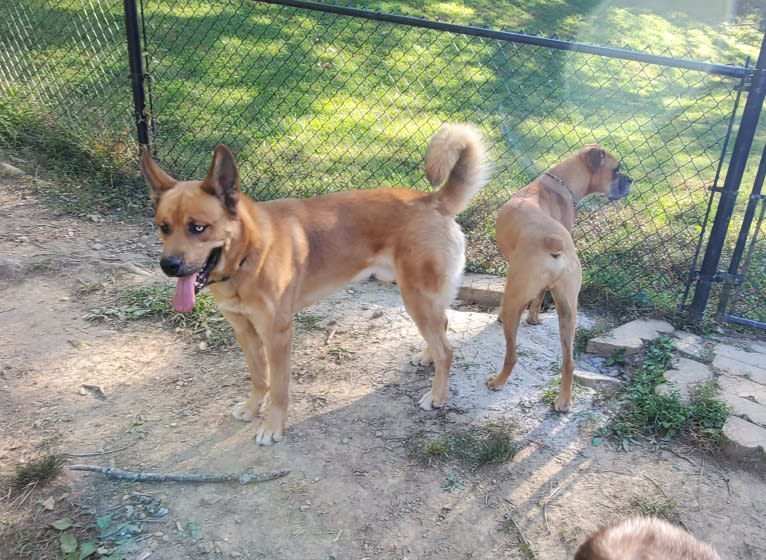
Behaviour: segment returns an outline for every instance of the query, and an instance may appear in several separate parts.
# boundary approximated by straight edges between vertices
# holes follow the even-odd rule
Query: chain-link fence
[[[152,147],[165,166],[181,178],[204,174],[214,145],[228,143],[238,157],[245,189],[256,198],[301,197],[337,190],[399,185],[427,189],[422,170],[425,145],[444,121],[472,121],[488,136],[494,170],[491,181],[460,220],[469,238],[469,266],[476,271],[505,272],[493,238],[495,210],[516,190],[585,143],[600,142],[623,159],[623,168],[635,178],[634,191],[627,200],[607,205],[598,200],[584,201],[574,233],[586,273],[582,301],[607,303],[612,309],[631,312],[653,309],[672,313],[680,300],[708,208],[709,189],[715,184],[746,71],[643,56],[614,57],[612,51],[561,49],[538,39],[413,21],[414,25],[380,14],[374,18],[254,1],[146,0],[139,5]],[[73,0],[61,3],[36,1],[0,6],[0,91],[40,100],[54,118],[97,142],[102,129],[113,139],[124,138],[131,111],[128,68],[121,26],[122,2]]]
[[[17,122],[25,112],[34,112],[41,117],[43,125],[64,132],[95,152],[134,151],[135,125],[131,116],[128,61],[125,46],[122,3],[114,1],[82,0],[55,2],[40,0],[26,0],[22,2],[0,2],[0,105],[4,109],[0,114],[0,138],[4,143],[35,142],[41,138]]]

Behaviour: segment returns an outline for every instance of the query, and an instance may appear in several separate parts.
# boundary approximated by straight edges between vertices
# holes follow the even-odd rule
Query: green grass
[[[108,144],[97,138],[98,133],[93,131],[86,137],[53,120],[48,112],[31,98],[13,91],[8,97],[0,95],[0,149],[18,154],[24,162],[21,166],[26,173],[36,177],[34,186],[47,200],[68,213],[85,218],[102,220],[107,214],[134,215],[147,212],[149,205],[145,189],[135,167],[133,150],[126,140]]]
[[[674,498],[656,498],[642,495],[633,497],[630,502],[633,514],[648,517],[658,517],[671,522],[677,522],[679,519],[679,502]]]
[[[11,478],[10,483],[11,488],[16,491],[20,491],[25,489],[32,485],[42,485],[52,481],[60,474],[63,468],[64,460],[59,456],[52,454],[47,454],[37,459],[21,464],[17,465]]]
[[[648,439],[659,443],[668,441],[678,436],[683,436],[705,450],[714,450],[723,439],[722,428],[729,411],[724,403],[715,398],[715,383],[702,384],[694,392],[690,401],[686,402],[677,391],[659,394],[655,390],[658,385],[664,383],[664,374],[671,366],[673,357],[671,340],[667,337],[660,337],[647,346],[645,353],[637,367],[629,373],[629,382],[623,394],[619,397],[616,413],[604,428],[597,431],[596,438],[608,437],[622,449],[627,451],[631,444]]]
[[[188,313],[177,313],[171,305],[174,287],[163,284],[162,286],[147,286],[127,289],[115,303],[93,309],[86,315],[86,319],[93,321],[103,321],[108,320],[122,322],[141,320],[160,320],[175,329],[179,329],[205,344],[210,348],[220,348],[233,345],[235,341],[233,331],[227,321],[216,309],[213,297],[205,293],[198,293],[194,309]]]
[[[586,273],[581,301],[624,315],[674,315],[688,271],[736,94],[737,81],[697,72],[494,41],[257,3],[210,3],[193,0],[182,5],[169,1],[154,2],[145,9],[156,153],[171,172],[184,179],[205,173],[212,148],[219,142],[230,144],[238,158],[246,192],[263,199],[375,186],[403,185],[426,189],[421,163],[427,140],[444,120],[478,121],[488,137],[494,169],[492,181],[460,220],[469,237],[468,268],[503,273],[505,266],[496,249],[492,233],[495,211],[508,195],[585,142],[601,141],[618,154],[637,182],[628,200],[610,206],[586,204],[574,231]],[[0,146],[29,146],[95,181],[49,185],[54,196],[82,215],[88,203],[101,208],[146,208],[145,189],[136,181],[125,55],[119,3],[86,3],[69,0],[52,6],[23,6],[23,14],[38,35],[21,38],[10,76],[28,77],[42,65],[57,71],[45,73],[44,82],[22,79],[0,80],[0,90],[11,93],[0,108]],[[385,0],[342,4],[505,30],[519,30],[737,66],[755,56],[761,38],[756,16],[746,14],[734,22],[697,3],[611,2],[608,9],[594,0],[553,3],[539,0],[500,5],[489,1],[420,3]],[[750,314],[766,318],[766,305],[755,296],[766,272],[755,265],[752,285],[742,298]],[[0,37],[19,34],[11,26],[19,8],[10,4],[0,8]],[[45,145],[62,131],[74,154]],[[95,40],[84,47],[71,29],[83,28]],[[766,137],[760,131],[753,152],[759,153]]]
[[[435,461],[447,462],[454,461],[467,464],[475,468],[511,460],[516,454],[518,449],[511,436],[509,427],[505,425],[490,424],[478,427],[468,427],[451,431],[440,435],[435,439],[417,438],[409,444],[408,449],[410,456],[425,464],[429,464]]]

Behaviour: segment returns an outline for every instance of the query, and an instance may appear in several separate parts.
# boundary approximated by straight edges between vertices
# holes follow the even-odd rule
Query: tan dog
[[[574,560],[721,560],[716,551],[709,545],[697,539],[691,534],[676,526],[657,518],[638,517],[607,525],[589,536],[578,549],[574,556]]]
[[[442,188],[430,194],[406,189],[362,190],[329,194],[306,199],[283,199],[258,203],[241,193],[238,170],[232,153],[224,146],[216,147],[207,177],[200,181],[178,181],[161,170],[144,146],[141,161],[144,176],[149,186],[163,245],[161,267],[167,275],[179,278],[173,303],[179,312],[193,309],[196,292],[209,285],[220,310],[231,323],[245,355],[253,385],[247,400],[236,405],[231,413],[239,420],[250,421],[263,412],[264,418],[255,438],[258,444],[269,445],[282,439],[287,415],[293,315],[301,309],[329,295],[354,280],[374,273],[380,280],[397,280],[405,307],[428,344],[419,361],[436,365],[432,387],[419,401],[425,411],[445,405],[453,351],[446,337],[446,310],[456,293],[464,265],[464,236],[454,219],[487,180],[486,152],[479,132],[467,124],[446,125],[431,140],[424,165],[428,181]]]
[[[570,158],[560,163],[512,196],[500,210],[496,219],[496,238],[500,251],[508,262],[509,269],[502,301],[501,319],[506,340],[505,358],[501,372],[488,380],[488,387],[498,391],[506,382],[516,362],[516,337],[522,313],[529,306],[529,323],[536,323],[541,301],[547,289],[551,292],[558,312],[562,358],[560,391],[554,407],[561,412],[567,412],[571,406],[572,378],[574,366],[573,345],[576,326],[577,301],[582,279],[581,265],[570,233],[577,213],[577,203],[588,194],[603,193],[613,200],[623,198],[630,190],[633,180],[619,171],[620,164],[613,156],[599,145],[589,145]]]

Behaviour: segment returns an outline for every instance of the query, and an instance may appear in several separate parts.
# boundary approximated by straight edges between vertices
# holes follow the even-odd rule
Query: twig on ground
[[[512,524],[516,530],[523,546],[523,550],[522,550],[527,558],[535,559],[534,551],[530,542],[526,537],[519,526],[516,522],[512,514],[512,510],[506,507],[506,517]],[[510,501],[506,498],[503,500],[512,505]]]
[[[337,328],[333,328],[327,337],[325,341],[325,345],[329,345],[331,341],[335,335],[337,330]]]
[[[108,479],[144,482],[229,482],[236,481],[242,484],[265,482],[286,476],[291,471],[284,469],[263,473],[247,472],[239,474],[220,473],[208,474],[191,473],[181,474],[169,474],[126,471],[113,466],[103,467],[88,465],[70,465],[68,470],[95,472],[105,475]]]
[[[552,534],[548,521],[547,514],[547,506],[550,501],[561,488],[561,485],[559,485],[549,494],[543,503],[543,511],[544,521],[549,534]]]

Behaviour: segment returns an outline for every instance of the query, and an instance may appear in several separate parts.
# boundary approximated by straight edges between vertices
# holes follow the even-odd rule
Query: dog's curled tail
[[[426,177],[433,186],[442,185],[435,195],[438,204],[442,211],[450,215],[455,216],[465,210],[472,198],[487,182],[489,174],[489,165],[487,161],[487,153],[482,135],[474,126],[467,124],[446,124],[434,135],[429,144],[425,160]]]

